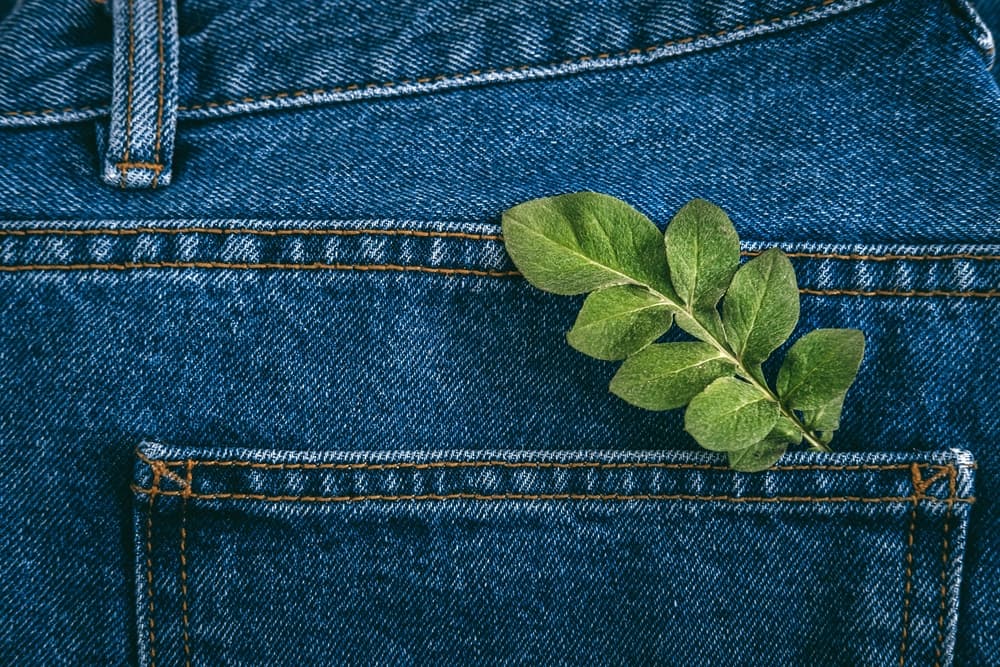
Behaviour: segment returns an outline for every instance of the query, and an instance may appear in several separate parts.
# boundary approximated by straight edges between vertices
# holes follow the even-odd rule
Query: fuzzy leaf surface
[[[854,380],[864,354],[864,336],[861,331],[853,329],[817,329],[805,335],[792,345],[778,373],[776,388],[779,396],[786,405],[797,410],[814,410],[832,402],[847,391]]]
[[[672,310],[657,297],[644,288],[631,285],[620,285],[594,291],[586,298],[573,327],[567,334],[567,340],[574,349],[593,357],[604,360],[618,360],[636,352],[657,339],[672,326]]]
[[[798,286],[794,270],[786,255],[780,249],[770,249],[742,265],[735,274],[723,301],[723,322],[727,339],[734,353],[748,365],[758,364],[767,359],[770,354],[789,338],[798,322],[800,310]]]
[[[676,296],[671,288],[659,230],[647,217],[626,203],[612,196],[591,192],[578,192],[531,200],[508,209],[502,216],[502,228],[506,249],[518,269],[531,284],[540,289],[563,295],[579,294],[607,287],[632,283],[648,285],[675,301]]]
[[[780,417],[778,406],[750,384],[727,376],[715,381],[691,400],[685,415],[685,428],[703,448],[715,451],[735,451],[747,448],[762,441],[771,431]]]
[[[732,375],[736,368],[721,356],[717,350],[710,345],[698,342],[673,342],[651,345],[626,359],[609,384],[611,392],[630,403],[642,408],[659,411],[682,407],[718,378]]]
[[[671,282],[681,300],[692,311],[707,311],[713,309],[726,290],[739,264],[740,248],[738,235],[730,219],[722,209],[702,199],[695,199],[681,208],[668,225],[664,238]]]

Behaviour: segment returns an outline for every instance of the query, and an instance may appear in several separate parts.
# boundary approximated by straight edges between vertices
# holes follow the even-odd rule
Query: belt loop
[[[155,188],[170,184],[177,111],[178,41],[176,0],[111,0],[113,32],[113,80],[110,121],[102,167],[102,178],[106,183],[124,188]]]

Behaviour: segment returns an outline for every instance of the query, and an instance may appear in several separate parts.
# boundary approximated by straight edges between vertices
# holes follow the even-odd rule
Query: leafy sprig
[[[669,410],[686,406],[685,429],[705,449],[726,452],[731,468],[752,472],[768,468],[790,447],[805,442],[810,449],[826,452],[839,423],[845,395],[856,375],[864,352],[864,333],[853,329],[815,329],[792,344],[771,388],[761,366],[791,335],[799,320],[799,293],[794,269],[784,252],[771,248],[741,265],[738,233],[724,210],[698,198],[681,207],[662,236],[653,221],[616,197],[592,192],[578,192],[528,201],[506,211],[501,222],[507,251],[524,277],[537,288],[562,295],[589,293],[566,340],[578,351],[601,360],[625,360],[609,384],[612,392],[630,403],[649,410]],[[656,343],[675,324],[697,341]]]

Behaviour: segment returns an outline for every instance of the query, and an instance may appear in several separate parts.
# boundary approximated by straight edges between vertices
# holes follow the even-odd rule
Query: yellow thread
[[[252,500],[276,502],[297,502],[338,503],[384,501],[438,501],[461,500],[500,501],[540,500],[587,500],[620,501],[652,500],[665,501],[700,501],[742,503],[908,503],[914,501],[911,496],[864,497],[854,496],[811,497],[805,496],[771,497],[738,497],[721,495],[707,496],[680,494],[578,494],[565,493],[533,494],[506,493],[502,494],[454,493],[444,494],[383,494],[324,496],[305,496],[240,493],[199,493],[183,491],[167,491],[130,486],[134,493],[141,494],[156,492],[160,495],[179,496],[187,493],[189,498],[211,500]],[[975,498],[948,500],[948,502],[973,503]],[[926,498],[930,502],[946,502],[931,498]]]
[[[432,267],[417,265],[404,265],[382,264],[363,265],[315,263],[304,264],[284,263],[233,263],[211,262],[125,262],[102,264],[43,264],[12,266],[0,266],[0,272],[12,272],[36,270],[70,271],[77,270],[100,270],[121,271],[139,269],[177,268],[233,269],[240,270],[307,270],[374,271],[420,272],[453,276],[458,275],[467,275],[485,277],[511,277],[521,275],[516,271],[485,270],[457,268]]]
[[[328,469],[339,470],[377,470],[498,467],[515,468],[540,468],[569,469],[577,468],[600,469],[676,469],[733,471],[728,465],[661,462],[560,462],[542,461],[538,462],[493,460],[483,461],[448,461],[377,463],[269,463],[241,460],[194,460],[194,466],[217,467],[243,467],[284,470],[293,469],[316,470]],[[878,464],[840,465],[792,465],[771,467],[767,471],[874,471],[910,469],[912,464]],[[186,465],[186,461],[161,461],[166,466]],[[933,469],[947,471],[947,466],[934,465]]]
[[[153,472],[152,488],[149,494],[148,510],[146,526],[146,564],[148,607],[148,632],[150,660],[151,667],[156,667],[156,650],[154,589],[152,550],[152,538],[154,507],[154,502],[157,494],[160,478],[160,471],[154,467]]]
[[[186,553],[187,535],[187,505],[192,485],[192,461],[188,459],[187,464],[185,492],[182,498],[180,544],[180,560],[181,568],[180,572],[181,582],[183,648],[185,657],[185,667],[191,667],[191,652],[189,632],[188,596],[187,579],[187,557]]]
[[[403,236],[425,238],[453,238],[484,241],[503,241],[502,236],[498,234],[482,234],[450,231],[366,228],[358,229],[263,229],[198,227],[176,228],[137,227],[133,228],[107,229],[92,228],[88,229],[36,229],[0,230],[0,236],[104,236],[133,236],[143,234],[156,234],[173,235],[196,234],[272,236],[345,236],[368,235]]]
[[[902,633],[900,645],[899,667],[904,667],[906,652],[908,643],[910,599],[912,588],[913,562],[913,553],[918,506],[926,488],[935,480],[934,476],[926,482],[922,480],[919,466],[915,462],[911,468],[911,476],[914,489],[913,499],[913,507],[911,511],[907,539],[907,543],[902,623]]]

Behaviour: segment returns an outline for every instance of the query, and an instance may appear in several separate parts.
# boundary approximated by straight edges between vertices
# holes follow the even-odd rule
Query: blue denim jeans
[[[996,368],[1000,345],[1000,108],[991,34],[964,0],[839,0],[356,2],[169,0],[27,0],[0,2],[0,658],[3,664],[269,665],[362,664],[994,665],[1000,663],[1000,468]],[[524,199],[590,189],[622,197],[663,226],[686,200],[703,196],[731,214],[748,254],[779,245],[794,262],[802,293],[802,326],[863,328],[869,347],[831,454],[790,453],[764,474],[733,473],[684,434],[679,414],[642,412],[607,392],[615,366],[579,355],[564,342],[581,300],[540,293],[521,279],[504,251],[499,215]]]

